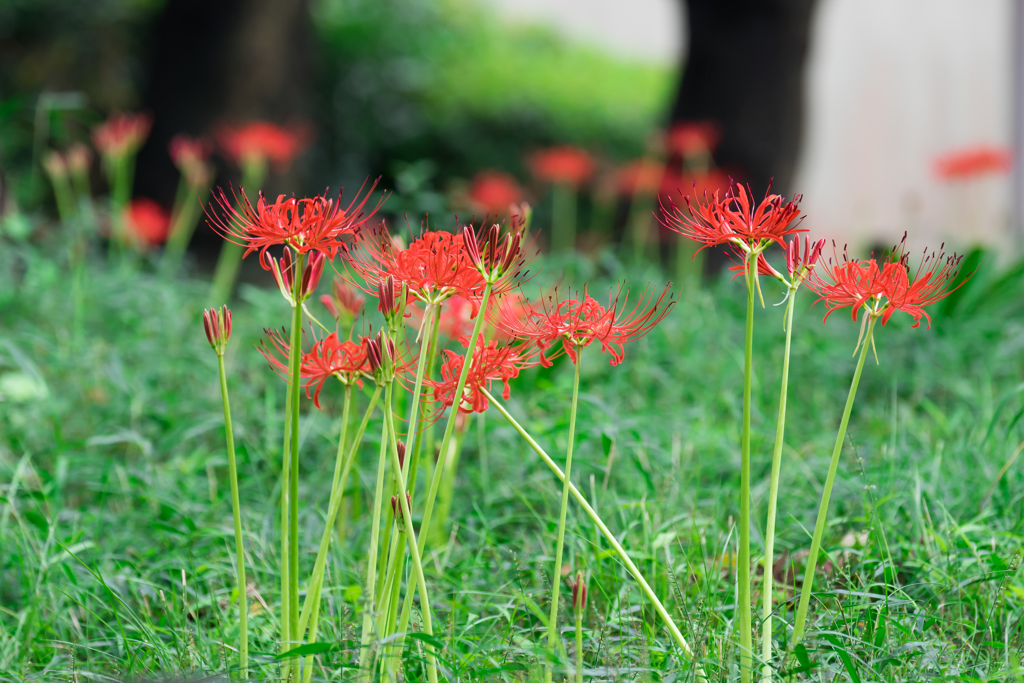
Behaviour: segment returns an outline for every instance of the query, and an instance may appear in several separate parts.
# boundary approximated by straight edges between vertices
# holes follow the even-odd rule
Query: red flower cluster
[[[468,198],[473,210],[485,215],[497,216],[510,214],[510,206],[519,204],[523,198],[523,191],[514,177],[506,173],[494,170],[484,170],[474,176],[469,192]]]
[[[315,338],[310,350],[302,354],[300,361],[300,376],[308,398],[312,398],[317,408],[321,408],[319,399],[323,386],[330,377],[335,377],[345,384],[362,386],[361,377],[370,371],[367,360],[367,352],[364,346],[351,341],[340,341],[336,333],[332,333],[321,339]],[[262,341],[257,348],[270,364],[273,369],[286,381],[290,381],[291,374],[287,364],[290,353],[290,344],[284,333],[273,330],[265,330],[269,344]]]
[[[934,163],[935,172],[941,178],[947,180],[962,180],[989,174],[1005,173],[1011,170],[1012,164],[1012,157],[1009,150],[1002,148],[980,146],[961,150],[955,151],[937,158]]]
[[[294,159],[308,144],[311,138],[307,128],[296,126],[287,128],[263,121],[253,121],[237,126],[222,125],[215,134],[218,143],[228,157],[240,167],[250,163],[272,163],[280,170],[286,170]]]
[[[551,351],[560,341],[562,350],[576,363],[578,350],[598,341],[603,351],[609,353],[611,366],[618,365],[624,359],[624,344],[643,336],[662,320],[675,305],[675,300],[670,295],[670,285],[666,285],[658,297],[642,293],[632,308],[628,308],[628,292],[623,297],[621,289],[611,293],[607,307],[603,306],[584,292],[582,299],[569,299],[561,301],[551,298],[540,311],[532,307],[524,314],[507,305],[501,305],[496,314],[495,325],[511,337],[535,344],[539,351],[541,365],[550,366]]]
[[[503,383],[502,396],[507,400],[510,395],[509,380],[517,377],[521,370],[536,364],[533,351],[520,346],[499,346],[497,341],[485,342],[482,336],[477,339],[476,347],[459,404],[459,409],[464,412],[485,412],[490,405],[483,389],[490,391],[493,382],[499,381]],[[452,351],[444,350],[445,359],[441,369],[441,381],[427,380],[427,384],[432,388],[434,401],[439,402],[445,407],[453,406],[455,394],[464,363],[463,356]],[[464,337],[459,341],[467,348],[470,341]]]
[[[136,114],[127,113],[112,115],[103,123],[95,127],[92,132],[92,140],[97,150],[106,158],[120,158],[137,152],[148,136],[152,125],[152,118],[146,114]]]
[[[540,181],[566,185],[576,188],[589,180],[595,172],[596,165],[591,155],[584,150],[570,146],[560,146],[535,152],[528,158],[528,164],[533,175]]]
[[[243,192],[233,192],[230,200],[221,187],[212,193],[215,203],[220,206],[223,215],[215,215],[207,211],[210,225],[226,240],[247,248],[245,255],[257,251],[264,253],[273,245],[287,245],[299,253],[318,251],[333,259],[339,251],[347,248],[345,236],[354,234],[376,211],[379,205],[366,214],[362,212],[371,193],[367,193],[360,201],[359,195],[344,209],[340,203],[341,195],[332,200],[325,195],[302,199],[290,198],[280,194],[275,202],[269,202],[261,191],[254,206]]]
[[[141,245],[150,247],[159,245],[166,241],[170,231],[171,223],[170,215],[154,200],[147,198],[136,198],[124,210],[124,223],[130,233]]]
[[[725,244],[735,244],[751,251],[773,241],[785,247],[784,238],[789,235],[806,231],[793,224],[799,214],[798,202],[802,199],[798,194],[792,201],[786,202],[782,196],[767,193],[764,199],[755,207],[752,202],[747,188],[742,185],[734,185],[723,197],[716,191],[713,199],[704,204],[692,204],[687,196],[687,212],[672,203],[671,211],[663,205],[661,222],[668,229],[704,244],[701,249],[711,246]]]
[[[825,278],[814,272],[808,279],[808,286],[819,295],[818,301],[824,301],[827,310],[825,319],[836,310],[851,307],[854,322],[862,308],[871,315],[880,316],[882,325],[886,324],[894,312],[901,311],[911,316],[914,321],[912,327],[918,327],[923,317],[930,328],[931,319],[924,307],[943,299],[964,283],[955,284],[959,273],[961,257],[955,254],[947,257],[941,249],[937,252],[925,252],[915,275],[911,278],[908,255],[904,253],[905,240],[892,252],[891,258],[879,263],[875,258],[856,261],[851,261],[844,255],[841,261],[837,255],[823,266]]]

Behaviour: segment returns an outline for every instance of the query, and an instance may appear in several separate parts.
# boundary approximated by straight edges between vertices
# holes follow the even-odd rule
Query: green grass
[[[235,662],[231,515],[215,363],[200,326],[207,283],[95,262],[87,267],[81,316],[76,316],[67,265],[45,245],[5,244],[0,256],[0,469],[0,680],[68,680],[223,671]],[[838,477],[824,546],[836,561],[817,581],[805,649],[787,654],[780,667],[801,680],[1019,680],[1022,649],[1022,467],[1011,466],[980,513],[981,498],[1024,433],[1024,286],[1019,269],[1002,279],[983,258],[973,282],[939,310],[932,330],[912,329],[897,317],[877,334],[880,365],[866,366]],[[675,311],[648,337],[627,347],[626,363],[615,369],[591,349],[584,359],[574,478],[643,569],[699,653],[712,680],[737,679],[733,618],[742,354],[743,294],[740,283],[724,281],[684,295]],[[458,477],[450,542],[424,558],[449,680],[533,680],[542,659],[559,483],[493,410],[471,428]],[[227,358],[237,440],[249,570],[259,598],[249,625],[256,676],[274,678],[274,622],[279,544],[275,528],[284,386],[254,349],[262,328],[286,323],[287,306],[275,290],[246,288],[234,306],[234,331]],[[799,576],[853,363],[857,326],[838,312],[825,327],[808,291],[798,301],[777,544]],[[692,681],[691,669],[672,655],[667,635],[586,518],[570,503],[565,563],[588,574],[590,601],[584,621],[585,668],[593,680]],[[318,657],[317,678],[349,681],[358,637],[359,592],[367,533],[364,514],[349,522],[346,543],[332,546],[320,633],[330,649]],[[763,528],[782,346],[780,295],[769,283],[755,332],[753,476],[755,518]],[[303,399],[301,560],[308,574],[322,527],[340,415],[340,385],[324,391],[324,411]],[[511,409],[559,462],[563,457],[573,368],[565,362],[530,371],[513,383]],[[576,282],[658,281],[658,271],[623,267],[608,254],[575,264]],[[380,418],[367,429],[353,492],[365,513]],[[777,635],[792,624],[793,592],[776,620]],[[414,647],[406,654],[410,680],[420,680],[419,655]],[[566,264],[547,262],[541,281],[553,281]]]

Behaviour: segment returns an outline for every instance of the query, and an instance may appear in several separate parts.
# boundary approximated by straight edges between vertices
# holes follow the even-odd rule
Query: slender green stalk
[[[298,302],[303,270],[305,265],[305,254],[298,254],[294,265],[293,278],[293,300],[297,303],[293,308],[290,354],[291,383],[289,387],[291,407],[291,425],[289,515],[289,565],[290,631],[293,643],[298,643],[302,636],[298,626],[299,615],[298,548],[298,489],[299,467],[299,425],[301,386],[301,370],[302,308]]]
[[[583,636],[582,627],[583,611],[578,609],[575,612],[575,638],[576,642],[575,661],[576,683],[582,683],[583,679],[582,668],[583,661],[582,657],[583,645]]]
[[[552,213],[553,217],[552,234],[552,246],[554,252],[564,252],[574,249],[576,240],[576,203],[577,199],[575,189],[568,185],[559,183],[552,186]]]
[[[237,563],[236,581],[239,605],[239,662],[241,677],[245,681],[248,677],[248,652],[247,619],[248,609],[246,576],[237,471],[236,459],[229,399],[223,355],[218,353],[219,378],[222,397],[228,458]]]
[[[281,654],[291,649],[290,608],[290,580],[289,576],[290,564],[289,558],[290,538],[288,519],[291,474],[289,453],[291,420],[291,404],[286,395],[283,429],[281,507],[280,521],[281,529],[280,574],[281,609],[280,624]],[[287,678],[288,662],[282,662],[282,679]]]
[[[770,683],[772,676],[771,664],[772,652],[773,572],[777,501],[785,427],[794,307],[797,288],[790,287],[784,321],[786,335],[776,436],[773,453],[765,542],[764,579],[762,590],[763,605],[762,610],[762,678],[765,683]]]
[[[211,301],[229,301],[238,275],[245,249],[240,245],[225,241],[222,245],[216,266],[211,286],[210,297]],[[251,191],[261,185],[266,169],[266,162],[252,162],[246,164],[243,169],[242,192],[247,188]],[[295,281],[301,280],[301,268],[296,271]]]
[[[180,181],[179,188],[174,206],[172,227],[166,244],[162,267],[169,272],[179,266],[186,251],[197,223],[197,210],[201,204],[196,195],[205,195],[209,186],[190,186],[183,176]]]
[[[643,593],[652,603],[657,613],[663,620],[673,639],[689,660],[694,661],[698,680],[706,682],[706,676],[701,666],[695,661],[693,652],[669,613],[624,549],[616,537],[608,528],[576,487],[570,483],[569,490],[584,511],[606,539],[627,569],[640,586]],[[531,435],[515,419],[504,406],[499,403],[491,393],[483,389],[484,395],[517,431],[559,479],[564,482],[566,478],[563,472]]]
[[[554,569],[552,580],[552,591],[548,625],[548,649],[553,657],[559,635],[557,622],[560,590],[562,582],[561,573],[568,500],[571,477],[571,469],[574,446],[582,352],[582,347],[577,347],[576,351],[575,368],[566,458],[560,507]],[[551,665],[548,661],[545,665],[545,681],[550,682],[552,678]]]
[[[422,567],[421,558],[408,500],[405,495],[407,489],[402,470],[402,465],[399,461],[393,415],[391,410],[393,381],[387,385],[385,396],[385,420],[391,443],[392,466],[395,471],[398,482],[397,498],[404,522],[405,530],[412,566],[413,576],[418,586],[424,633],[429,636],[433,636],[431,610]],[[433,645],[427,643],[425,647],[427,653],[426,661],[429,683],[437,683],[438,679]]]
[[[448,453],[439,454],[438,467],[443,469],[441,484],[438,491],[436,508],[437,514],[432,521],[432,528],[426,531],[432,544],[439,545],[445,542],[445,530],[449,519],[454,490],[456,475],[467,431],[457,429]]]
[[[738,586],[738,600],[736,612],[740,642],[740,671],[742,683],[750,683],[752,676],[752,653],[750,571],[750,454],[753,321],[756,279],[756,254],[746,256],[747,307],[744,360],[743,393],[743,404],[741,444],[740,519],[739,548],[737,562]]]
[[[826,522],[830,498],[848,425],[868,349],[872,344],[873,329],[878,316],[870,315],[865,336],[861,341],[863,345],[854,374],[843,413],[821,499],[806,568],[794,625],[792,644],[796,645],[803,636],[816,565]]]
[[[380,526],[386,465],[387,461],[388,431],[386,418],[382,427],[382,432],[372,513],[370,542],[367,553],[367,578],[363,594],[366,604],[364,605],[360,651],[360,672],[357,680],[370,681],[372,677],[374,659],[371,644],[374,628],[374,616],[377,608],[376,591],[377,560]]]

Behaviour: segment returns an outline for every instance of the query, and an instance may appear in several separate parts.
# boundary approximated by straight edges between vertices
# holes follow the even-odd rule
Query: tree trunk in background
[[[762,196],[771,180],[773,191],[780,194],[791,193],[804,116],[804,67],[807,53],[814,0],[683,0],[685,4],[689,48],[676,98],[670,113],[670,124],[681,121],[713,120],[721,126],[722,139],[714,155],[715,162],[738,181],[749,183],[756,197]],[[711,272],[717,272],[725,260],[724,254],[717,252],[706,261]]]
[[[168,0],[161,17],[155,22],[142,107],[155,117],[151,136],[139,156],[136,179],[136,194],[153,197],[169,208],[179,179],[167,151],[170,139],[177,133],[208,137],[219,123],[262,119],[280,123],[309,119],[311,81],[309,46],[311,39],[308,0]],[[220,240],[200,225],[195,240],[215,258]],[[218,182],[238,181],[239,171],[220,159]],[[275,178],[288,191],[297,190],[294,176]]]

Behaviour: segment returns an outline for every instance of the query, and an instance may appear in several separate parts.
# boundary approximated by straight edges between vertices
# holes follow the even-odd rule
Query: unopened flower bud
[[[401,467],[404,468],[404,464],[406,452],[406,444],[402,441],[398,441],[397,444],[398,459]]]
[[[346,322],[359,315],[363,308],[366,299],[359,294],[357,290],[340,278],[336,277],[332,283],[332,291],[330,295],[322,295],[320,300],[336,319],[346,318]]]
[[[470,259],[474,266],[479,270],[484,269],[474,228],[470,224],[463,227],[463,236],[464,246]]]
[[[43,165],[48,175],[53,179],[59,179],[66,178],[68,173],[68,167],[64,156],[59,152],[50,150],[45,156],[43,160]]]
[[[313,251],[303,273],[303,277],[300,290],[300,301],[305,301],[315,291],[323,272],[326,261],[324,254],[318,251]]]
[[[389,275],[380,281],[378,289],[378,309],[384,315],[385,319],[391,320],[396,314],[398,310],[398,303],[396,295],[396,284],[393,275]]]
[[[587,598],[587,587],[583,578],[582,572],[577,572],[576,580],[571,583],[572,593],[572,603],[574,611],[581,612],[585,610]]]
[[[211,346],[218,354],[222,355],[230,338],[232,326],[231,312],[226,305],[219,309],[205,309],[203,315],[204,330]]]
[[[405,531],[404,517],[398,497],[393,495],[391,498],[391,505],[394,517],[398,525],[399,531]],[[411,515],[411,497],[409,492],[406,492],[406,502],[409,507]]]
[[[92,153],[86,145],[80,143],[76,143],[68,148],[66,157],[69,170],[74,174],[78,175],[87,174],[92,160]]]

